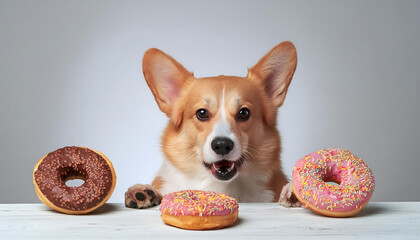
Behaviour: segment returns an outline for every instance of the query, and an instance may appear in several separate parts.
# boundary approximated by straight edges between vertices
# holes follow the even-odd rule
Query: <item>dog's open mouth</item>
[[[239,167],[243,164],[244,159],[242,156],[239,160],[235,161],[223,160],[215,162],[211,164],[204,162],[204,164],[207,168],[211,170],[212,174],[218,179],[224,181],[230,180],[232,178],[236,175]]]

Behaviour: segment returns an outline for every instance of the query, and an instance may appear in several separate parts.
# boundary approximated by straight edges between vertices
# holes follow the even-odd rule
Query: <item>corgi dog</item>
[[[159,204],[163,194],[181,190],[193,189],[220,192],[235,198],[240,202],[278,202],[287,207],[300,205],[293,195],[291,186],[282,170],[280,158],[281,141],[277,125],[277,110],[283,103],[297,65],[297,52],[292,42],[282,42],[269,51],[256,65],[249,69],[246,77],[224,76],[197,78],[174,59],[160,50],[154,48],[147,51],[143,59],[143,71],[145,79],[161,111],[167,115],[169,121],[161,140],[162,148],[165,158],[161,167],[151,185],[137,184],[128,189],[125,195],[125,203],[128,208],[145,208]]]

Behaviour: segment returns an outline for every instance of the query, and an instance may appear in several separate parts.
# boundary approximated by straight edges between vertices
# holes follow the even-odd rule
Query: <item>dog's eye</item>
[[[207,110],[205,109],[198,109],[196,112],[196,117],[201,121],[205,121],[209,119],[209,114]]]
[[[250,110],[247,108],[244,108],[240,109],[237,115],[237,119],[240,121],[247,121],[249,119],[250,115]]]

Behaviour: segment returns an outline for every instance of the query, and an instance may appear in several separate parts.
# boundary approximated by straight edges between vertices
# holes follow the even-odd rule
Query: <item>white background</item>
[[[150,183],[163,160],[160,150],[160,136],[168,119],[159,110],[143,78],[141,68],[142,55],[149,47],[157,47],[170,54],[198,77],[220,75],[234,75],[245,76],[248,68],[253,66],[266,52],[281,41],[289,40],[295,43],[298,53],[298,67],[279,115],[279,126],[283,141],[282,159],[286,173],[290,176],[294,163],[308,153],[329,147],[345,148],[364,159],[373,170],[377,184],[372,201],[419,201],[420,163],[420,93],[420,2],[416,1],[134,1],[10,1],[0,0],[0,203],[39,202],[33,189],[32,172],[37,161],[47,153],[68,145],[86,146],[103,152],[114,164],[118,179],[111,202],[122,202],[125,190],[134,183]]]

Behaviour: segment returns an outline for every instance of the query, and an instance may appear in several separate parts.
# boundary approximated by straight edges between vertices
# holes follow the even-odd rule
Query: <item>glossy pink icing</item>
[[[369,201],[375,187],[375,180],[372,172],[365,162],[347,150],[342,150],[335,147],[330,149],[325,149],[306,155],[295,164],[292,175],[295,192],[300,198],[306,200],[311,205],[317,208],[337,212],[348,212],[359,208]],[[340,185],[332,185],[325,182],[336,182]]]
[[[160,207],[161,213],[172,215],[193,216],[213,216],[228,215],[233,213],[237,211],[239,207],[237,201],[233,198],[226,195],[222,193],[218,193],[210,191],[188,190],[183,191],[175,192],[167,194],[163,197]]]

